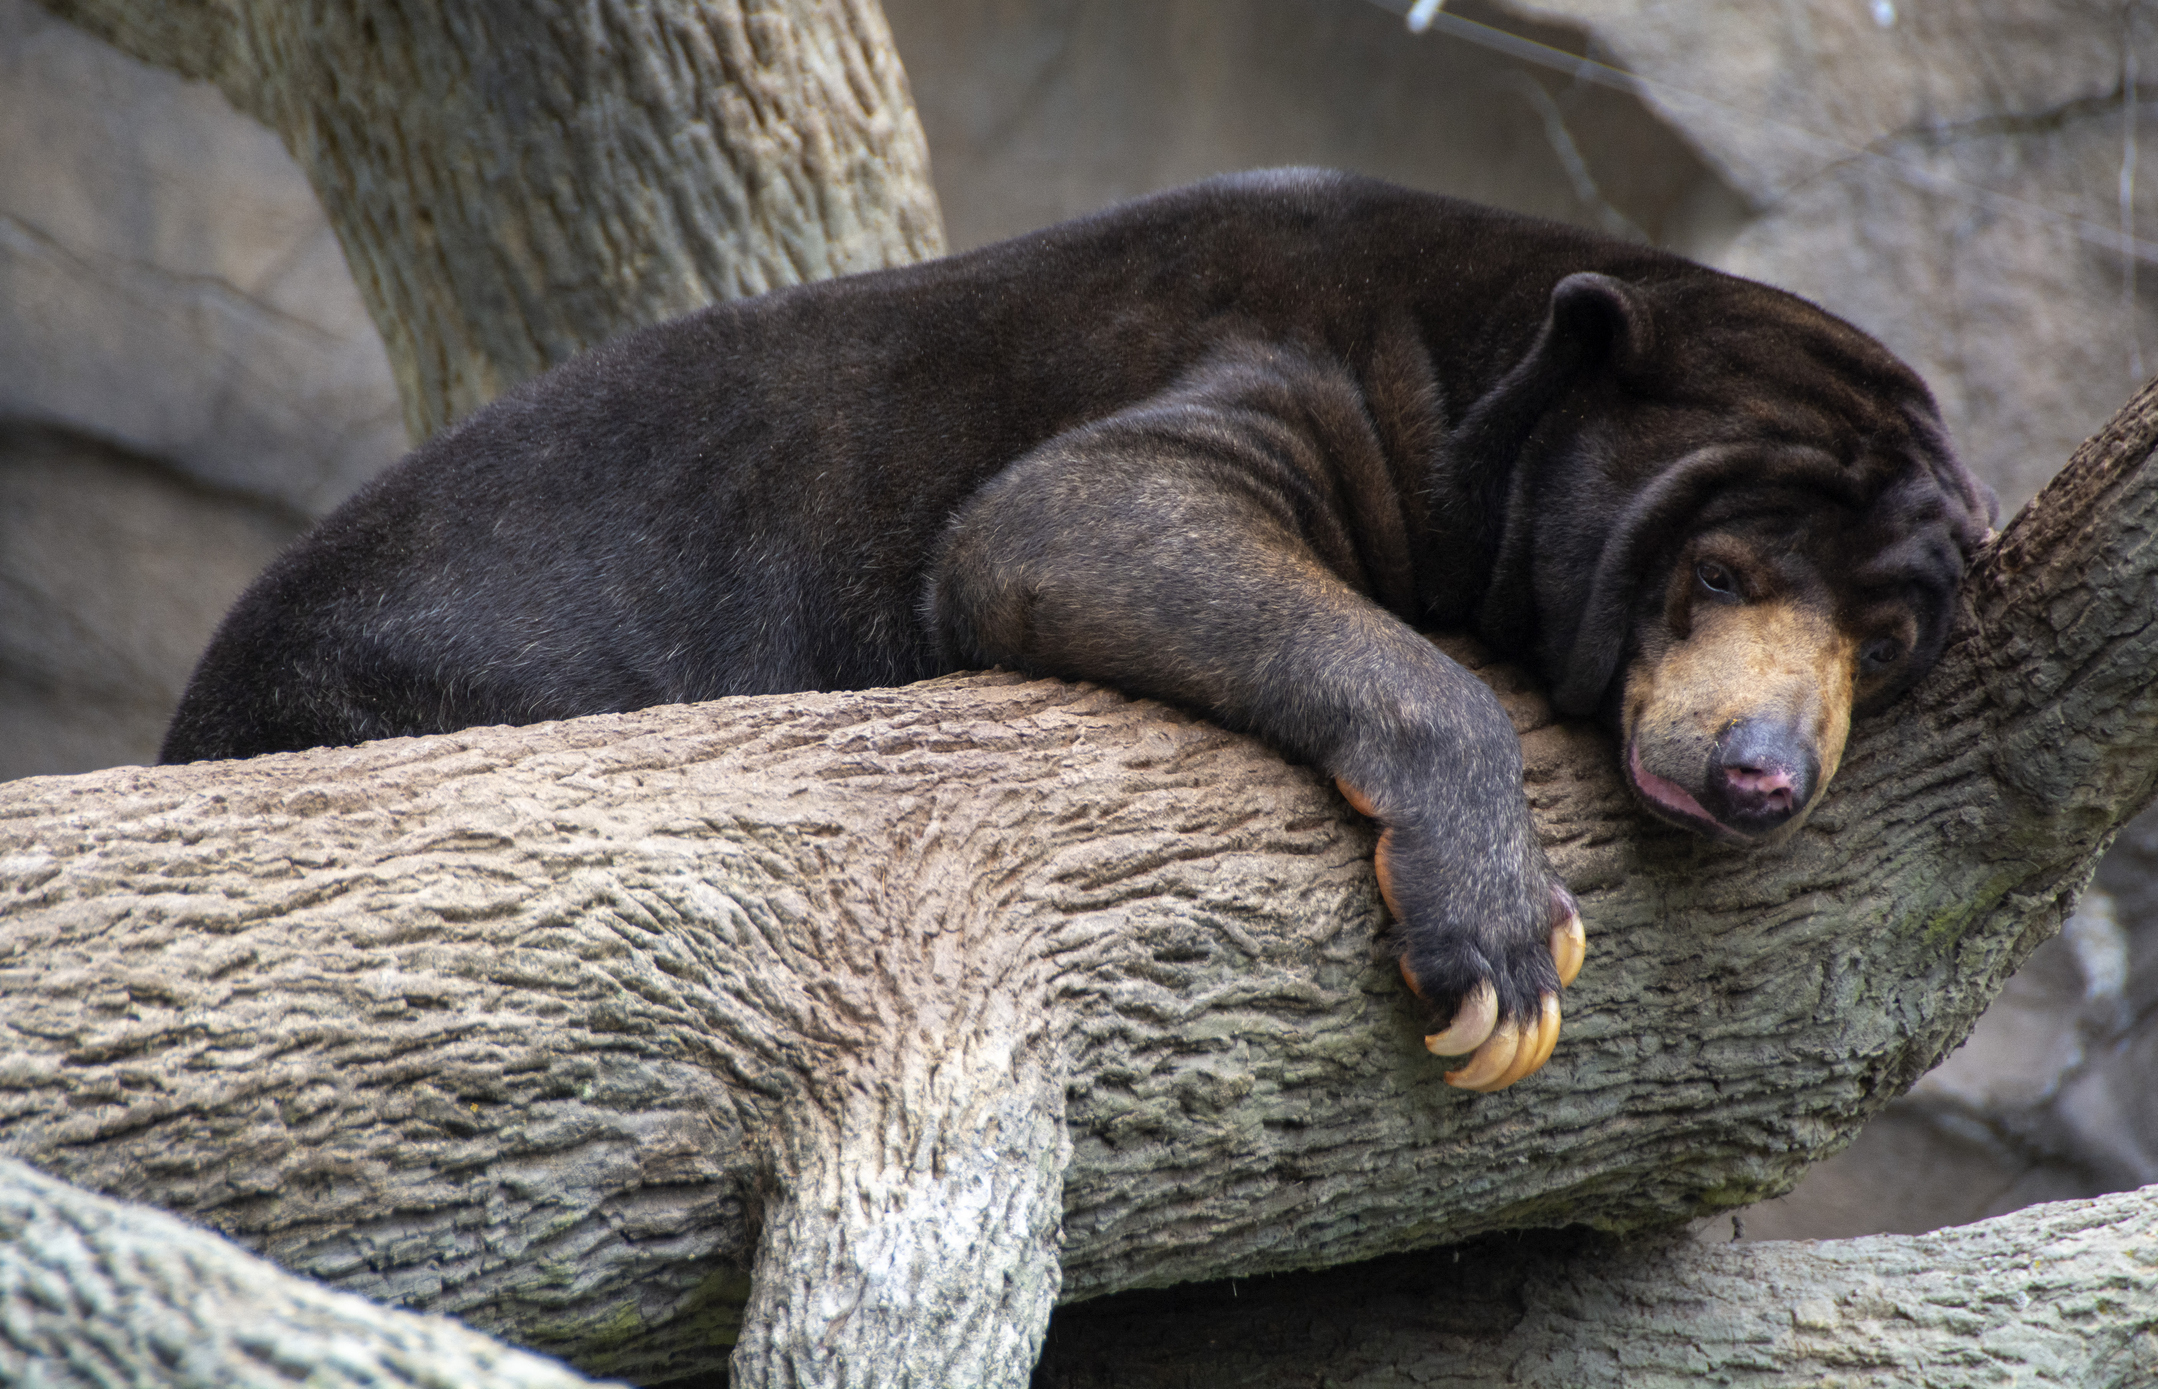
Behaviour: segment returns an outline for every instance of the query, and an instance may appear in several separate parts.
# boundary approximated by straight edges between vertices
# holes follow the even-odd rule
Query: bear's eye
[[[1870,674],[1877,673],[1901,659],[1904,654],[1904,649],[1900,641],[1892,637],[1872,638],[1862,645],[1859,652],[1859,663],[1862,673]]]
[[[1710,561],[1701,561],[1695,567],[1696,579],[1703,590],[1720,598],[1735,599],[1740,596],[1738,582],[1735,575],[1723,565]]]

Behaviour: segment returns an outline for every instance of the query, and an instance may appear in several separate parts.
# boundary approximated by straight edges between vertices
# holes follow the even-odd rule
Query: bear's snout
[[[1627,778],[1645,806],[1660,817],[1716,839],[1744,844],[1774,843],[1801,823],[1840,763],[1852,709],[1857,641],[1837,623],[1824,593],[1814,596],[1706,603],[1691,612],[1686,633],[1652,632],[1628,670],[1622,715]],[[1803,593],[1826,585],[1790,585]]]
[[[1721,822],[1748,835],[1764,834],[1780,827],[1811,801],[1819,776],[1820,760],[1811,738],[1791,724],[1771,719],[1745,719],[1728,727],[1714,745],[1704,783],[1703,805]]]

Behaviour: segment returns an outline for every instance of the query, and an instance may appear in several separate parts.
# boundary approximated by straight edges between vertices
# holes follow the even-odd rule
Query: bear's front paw
[[[1515,997],[1533,996],[1538,1000],[1533,1015],[1501,1017],[1497,989],[1489,977],[1477,982],[1455,1008],[1449,1026],[1424,1038],[1428,1051],[1441,1056],[1473,1055],[1468,1065],[1443,1075],[1449,1085],[1486,1092],[1502,1089],[1540,1069],[1552,1053],[1560,1032],[1561,1012],[1557,991],[1534,987],[1541,982],[1542,964],[1532,948],[1516,970]],[[1585,957],[1585,932],[1575,900],[1563,887],[1553,885],[1548,949],[1559,986],[1571,985]],[[1405,955],[1399,962],[1404,981],[1421,998],[1427,996]]]
[[[1402,978],[1445,1026],[1425,1038],[1427,1049],[1441,1056],[1471,1056],[1467,1064],[1443,1076],[1450,1085],[1487,1092],[1504,1088],[1542,1068],[1557,1043],[1561,1020],[1558,992],[1577,977],[1585,955],[1585,933],[1575,898],[1549,876],[1533,849],[1518,874],[1500,874],[1467,866],[1443,849],[1446,835],[1403,834],[1345,781],[1339,784],[1354,808],[1384,823],[1374,861],[1381,891],[1396,924]],[[1503,891],[1494,879],[1514,879],[1514,891]]]

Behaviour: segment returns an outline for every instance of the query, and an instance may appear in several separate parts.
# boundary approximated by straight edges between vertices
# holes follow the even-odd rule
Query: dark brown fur
[[[1753,722],[1769,752],[1816,758],[1810,802],[1840,750],[1840,719],[1741,707],[1719,656],[1765,619],[1694,588],[1711,554],[1827,634],[1807,659],[1826,705],[1850,706],[1842,668],[1902,645],[1858,676],[1856,698],[1886,700],[1930,664],[1987,503],[1950,452],[1923,384],[1870,339],[1796,299],[1639,247],[1347,176],[1291,171],[1204,183],[943,262],[784,291],[629,335],[515,392],[417,451],[272,567],[226,620],[181,704],[164,755],[184,761],[740,694],[892,684],[987,663],[1108,682],[1205,711],[1341,778],[1386,822],[1386,880],[1406,969],[1441,1015],[1486,981],[1507,1018],[1532,1019],[1557,986],[1548,939],[1556,885],[1531,832],[1509,720],[1483,686],[1417,635],[1420,627],[1470,628],[1544,672],[1562,709],[1623,720],[1658,814],[1674,814],[1666,783],[1707,804],[1727,769],[1722,724]],[[1751,835],[1763,816],[1707,814],[1694,829]]]

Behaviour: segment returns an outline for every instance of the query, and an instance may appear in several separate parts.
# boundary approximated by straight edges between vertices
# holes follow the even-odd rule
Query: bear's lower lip
[[[1637,743],[1629,743],[1624,765],[1629,783],[1651,810],[1674,823],[1726,842],[1745,844],[1753,842],[1751,837],[1718,820],[1708,812],[1693,795],[1677,783],[1648,771],[1641,761]]]

